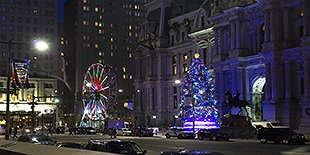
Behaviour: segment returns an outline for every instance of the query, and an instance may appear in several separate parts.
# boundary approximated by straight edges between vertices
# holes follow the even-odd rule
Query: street
[[[179,148],[192,149],[212,151],[222,153],[226,155],[280,155],[282,151],[290,150],[302,146],[300,145],[294,145],[272,144],[273,143],[265,144],[260,144],[259,141],[254,139],[248,140],[233,139],[227,142],[225,141],[214,141],[202,140],[204,141],[185,139],[177,139],[175,138],[167,139],[161,136],[151,137],[144,137],[140,138],[138,137],[122,136],[118,136],[117,139],[134,141],[135,142],[148,152],[149,155],[159,155],[161,151],[176,150]],[[67,134],[53,134],[53,138],[59,142],[77,142],[86,145],[90,139],[109,139],[108,135],[73,135],[71,136]]]

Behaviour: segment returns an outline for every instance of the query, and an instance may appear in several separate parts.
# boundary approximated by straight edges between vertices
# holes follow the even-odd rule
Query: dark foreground
[[[178,139],[174,138],[168,139],[160,136],[154,137],[146,137],[138,138],[140,137],[120,136],[116,138],[123,140],[130,140],[135,142],[140,145],[143,149],[147,150],[149,155],[159,155],[161,151],[176,150],[180,148],[185,149],[191,149],[213,151],[222,153],[226,155],[280,155],[282,151],[287,151],[296,148],[303,146],[301,145],[292,145],[274,144],[270,143],[266,144],[260,144],[258,140],[253,139],[249,140],[245,140],[233,139],[229,141],[214,141],[202,140],[204,141],[185,139]],[[67,135],[53,135],[54,139],[60,142],[64,141],[67,142],[71,141],[72,142],[78,142],[84,145],[91,139],[110,139],[106,134],[105,136],[99,135],[75,135],[71,136]]]

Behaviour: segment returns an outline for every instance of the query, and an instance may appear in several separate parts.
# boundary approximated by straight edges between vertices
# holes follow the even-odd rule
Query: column
[[[246,24],[242,24],[241,27],[241,48],[244,49],[248,49],[250,46],[250,42],[251,44],[252,40],[248,39],[249,34],[248,29],[248,25]]]
[[[177,59],[176,57],[177,61],[176,63],[177,69],[177,73],[178,77],[176,78],[179,78],[182,74],[183,63],[182,62],[182,53],[179,53],[176,55]]]
[[[283,99],[284,95],[284,93],[282,93],[283,89],[284,89],[283,84],[284,86],[283,79],[283,68],[280,62],[275,61],[271,63],[271,75],[272,79],[271,83],[272,87],[272,100],[275,101],[279,99]]]
[[[303,0],[302,3],[303,8],[304,12],[303,22],[304,28],[304,36],[309,36],[310,34],[310,23],[309,25],[310,19],[309,20],[310,16],[310,13],[309,15],[310,11],[310,4],[308,0]]]
[[[244,86],[244,90],[243,92],[245,93],[243,99],[248,100],[249,102],[250,98],[250,91],[251,93],[250,86],[249,71],[246,69],[244,69],[244,80],[243,84]]]
[[[166,7],[164,3],[166,1],[162,2],[160,16],[160,23],[159,32],[159,36],[163,36],[164,34],[164,29],[166,21],[165,20],[165,7]]]
[[[141,110],[143,113],[146,109],[147,105],[146,106],[147,100],[147,88],[143,87],[145,88],[141,89]]]
[[[266,62],[268,63],[265,63],[266,75],[266,84],[265,89],[266,87],[265,91],[266,89],[266,96],[265,100],[268,101],[271,99],[271,94],[272,96],[271,91],[271,67],[270,63]]]
[[[296,125],[296,116],[297,110],[296,112],[297,105],[292,99],[294,96],[294,89],[295,91],[293,84],[294,81],[292,72],[294,72],[292,67],[293,67],[292,61],[285,61],[284,65],[285,69],[285,91],[285,101],[282,107],[283,108],[282,115],[282,119],[284,124],[289,125],[289,127],[294,128],[296,128],[295,123]]]
[[[224,85],[224,78],[223,74],[224,76],[223,72],[217,72],[216,75],[215,79],[216,81],[216,89],[218,94],[217,95],[218,98],[220,103],[224,102],[224,90],[225,92],[224,88],[225,90]]]
[[[261,27],[258,28],[260,29],[256,32],[255,33],[255,49],[256,51],[254,52],[258,53],[259,50],[260,52],[262,47],[261,44],[261,39],[265,39],[261,37],[263,36],[260,35]]]
[[[231,48],[229,49],[233,50],[237,47],[235,46],[236,34],[236,29],[235,31],[236,28],[235,21],[230,21],[230,27],[231,31],[230,29],[231,33],[230,31],[231,35],[230,33],[231,37],[231,43],[230,41],[231,45]]]
[[[242,37],[240,36],[242,36],[241,32],[243,32],[241,30],[242,24],[240,20],[236,20],[236,48],[238,49],[242,48],[241,45],[242,39],[241,41]]]
[[[293,92],[292,94],[293,89],[292,84],[293,80],[292,82],[292,65],[291,61],[286,61],[284,65],[285,69],[285,78],[286,76],[285,83],[285,99],[288,100],[293,97]]]
[[[264,41],[265,43],[270,42],[270,29],[269,31],[270,27],[270,22],[269,11],[267,10],[265,10],[264,17],[264,21],[265,31],[264,38],[265,36]]]
[[[243,89],[243,84],[245,81],[243,74],[243,69],[239,68],[241,69],[237,68],[239,69],[236,69],[236,91],[237,89],[240,93],[240,98],[241,100],[245,99],[243,94],[245,93]]]
[[[225,91],[224,84],[223,85],[224,79],[223,72],[216,72],[216,78],[215,76],[216,84],[216,88],[217,96],[216,96],[219,102],[218,101],[219,105],[219,114],[220,116],[223,115],[223,107],[222,109],[223,105],[221,105],[225,102],[224,91]]]
[[[265,63],[266,71],[266,84],[265,89],[266,87],[266,96],[265,100],[262,105],[263,111],[263,119],[270,120],[274,120],[278,119],[276,117],[276,106],[274,103],[274,95],[275,97],[274,90],[275,87],[274,82],[275,84],[274,80],[273,71],[274,71],[272,68],[271,62],[267,62]]]
[[[140,79],[142,75],[139,73],[141,73],[141,69],[140,65],[141,67],[140,63],[141,65],[140,57],[137,58],[136,57],[134,62],[135,68],[135,75],[137,79]]]
[[[289,19],[289,8],[287,7],[286,6],[283,10],[283,21],[284,37],[284,41],[286,41],[290,40],[289,31],[289,24],[290,26]]]
[[[215,55],[218,55],[219,53],[219,33],[218,28],[214,28],[215,36]]]
[[[236,92],[237,86],[237,71],[234,67],[231,71],[232,77],[231,86],[231,90],[232,92],[230,93],[234,94],[235,90]],[[239,91],[240,93],[240,90]]]
[[[150,76],[151,66],[150,58],[150,54],[149,52],[146,56],[146,67],[147,65],[146,72],[146,77],[148,78]]]
[[[223,54],[224,52],[224,32],[223,28],[219,28],[219,54]]]
[[[217,96],[220,102],[220,99],[222,95],[220,93],[220,88],[221,84],[220,81],[221,83],[220,78],[220,74],[221,73],[217,72],[215,74],[215,89],[217,90],[216,93],[217,91]]]
[[[310,77],[310,62],[309,58],[306,58],[304,61],[304,88],[305,96],[306,98],[310,98],[310,79],[309,81]]]
[[[283,25],[284,27],[283,20],[283,14],[282,9],[281,11],[278,7],[275,12],[275,33],[276,41],[282,41],[283,39],[283,30],[284,32],[283,28],[284,29]]]
[[[269,28],[270,34],[270,41],[272,42],[276,41],[276,32],[277,28],[276,25],[276,21],[275,10],[270,10],[270,16],[269,20],[270,24]]]
[[[272,93],[271,97],[273,102],[274,101],[277,99],[277,93],[278,95],[277,90],[277,80],[279,80],[275,78],[277,78],[276,74],[277,76],[277,68],[275,64],[274,63],[273,61],[271,64],[271,84],[272,90],[271,88]]]

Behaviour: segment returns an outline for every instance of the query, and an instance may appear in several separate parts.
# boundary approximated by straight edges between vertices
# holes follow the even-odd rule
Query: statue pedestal
[[[254,138],[257,136],[254,134],[256,130],[252,125],[250,120],[245,116],[236,115],[232,115],[226,114],[222,119],[222,123],[220,128],[224,130],[225,132],[231,136],[231,138],[238,138],[245,139]]]

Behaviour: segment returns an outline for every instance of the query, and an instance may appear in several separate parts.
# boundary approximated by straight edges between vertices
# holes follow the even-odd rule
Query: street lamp
[[[154,119],[154,123],[153,125],[155,128],[156,124],[156,117],[157,119],[156,115],[153,115],[152,118]]]
[[[177,84],[180,84],[181,82],[181,80],[175,80],[176,85]]]
[[[8,49],[8,59],[7,74],[7,82],[6,99],[6,118],[5,135],[5,140],[9,140],[9,132],[11,127],[10,120],[10,115],[11,115],[9,107],[10,105],[10,95],[11,71],[11,54],[12,46],[15,45],[29,45],[29,43],[27,43],[13,42],[11,38],[9,41],[5,42],[6,41],[1,41],[1,44],[7,44],[9,48]],[[36,48],[39,48],[39,50],[46,50],[48,47],[49,46],[45,43],[41,41],[37,42],[36,43]]]
[[[35,41],[35,48],[40,51],[44,51],[48,49],[48,44],[46,42],[42,41]]]

